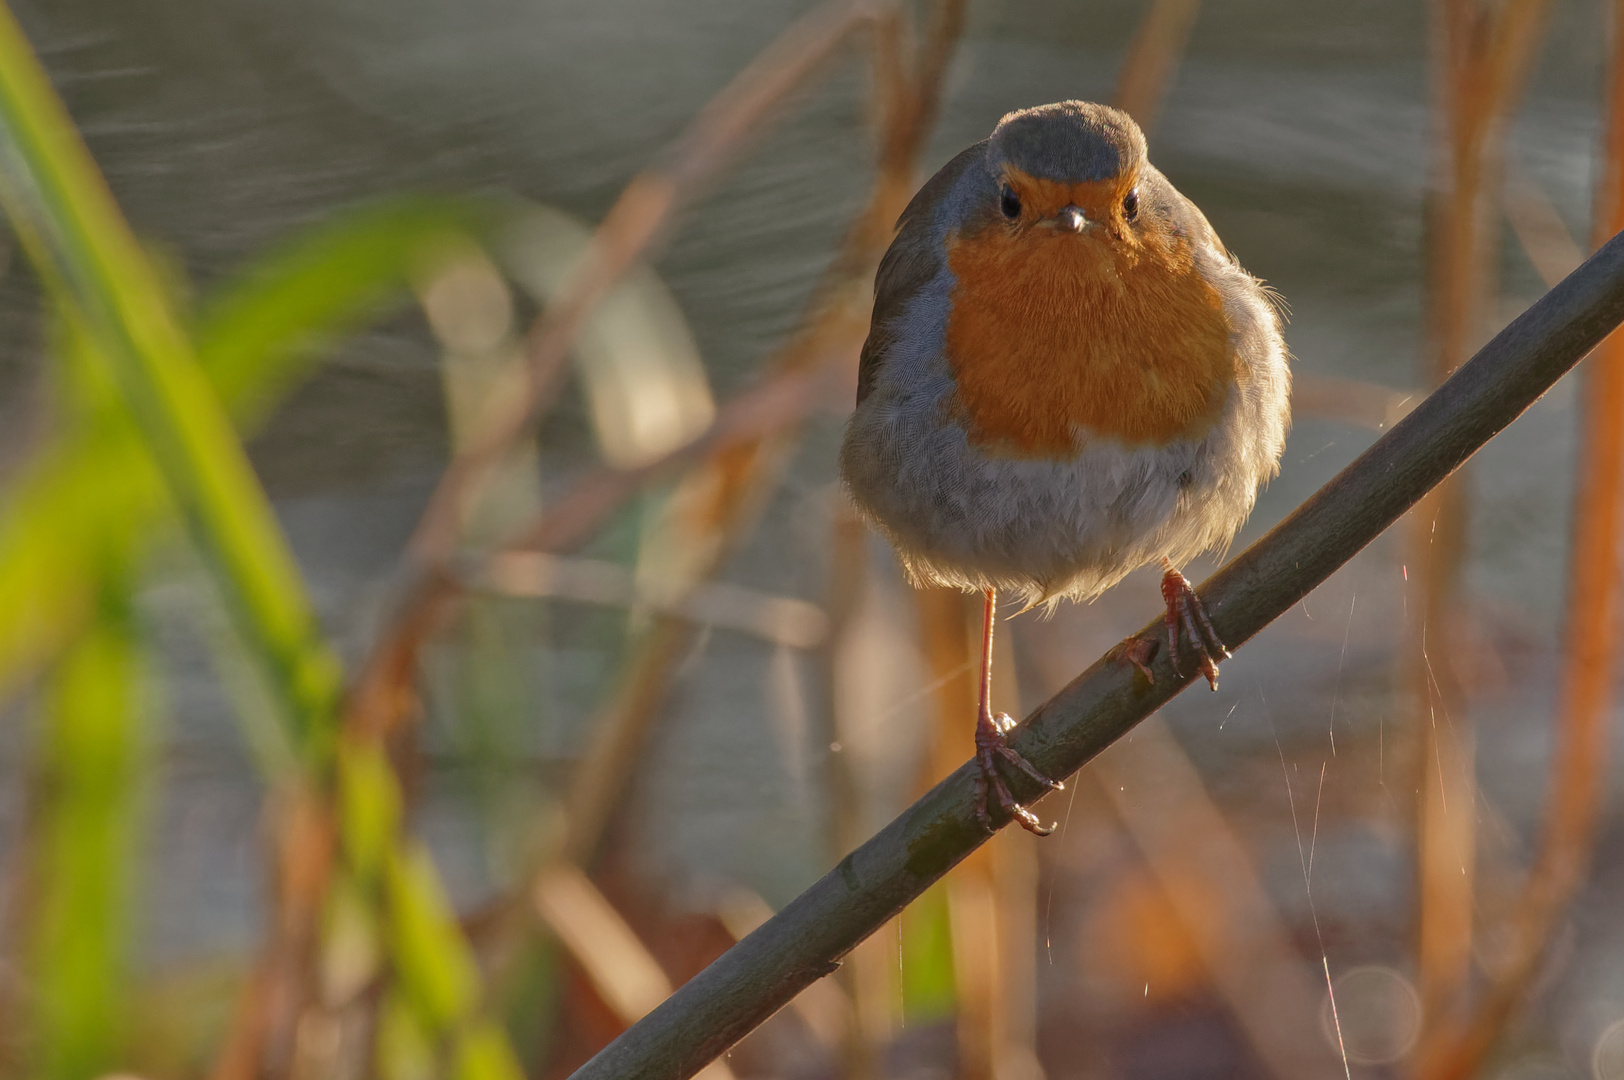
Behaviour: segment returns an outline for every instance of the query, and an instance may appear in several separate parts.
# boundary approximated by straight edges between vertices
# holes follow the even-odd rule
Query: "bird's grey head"
[[[1147,160],[1146,141],[1137,124],[1125,113],[1100,104],[1076,101],[1064,101],[1009,113],[1002,118],[988,141],[988,165],[995,176],[1008,165],[1033,178],[1064,183],[1103,181],[1137,173]]]

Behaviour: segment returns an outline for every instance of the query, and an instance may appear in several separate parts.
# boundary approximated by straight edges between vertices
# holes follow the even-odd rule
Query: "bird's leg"
[[[1048,778],[1007,743],[1006,735],[1014,726],[1014,720],[1004,713],[993,715],[990,705],[992,652],[996,607],[996,589],[985,589],[983,648],[980,691],[975,745],[979,770],[977,812],[980,822],[990,832],[994,831],[989,809],[989,797],[995,794],[1000,807],[1029,831],[1040,836],[1049,834],[1053,828],[1043,826],[1035,815],[1016,801],[996,767],[998,758],[1003,758],[1051,790],[1063,790],[1063,784]]]
[[[1215,692],[1220,671],[1213,655],[1226,660],[1232,656],[1214,629],[1204,607],[1189,581],[1165,557],[1161,560],[1164,571],[1161,589],[1166,608],[1165,619],[1170,651],[1169,658],[1176,673],[1180,667],[1179,642],[1181,629],[1188,637],[1201,659],[1199,670]]]

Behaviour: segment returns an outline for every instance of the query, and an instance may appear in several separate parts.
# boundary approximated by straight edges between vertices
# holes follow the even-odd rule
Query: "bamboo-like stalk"
[[[1219,635],[1234,646],[1245,642],[1288,609],[1391,524],[1555,383],[1624,317],[1624,237],[1615,238],[1496,337],[1430,397],[1284,521],[1204,583],[1201,592]],[[574,1080],[679,1080],[689,1076],[791,999],[802,987],[837,968],[841,957],[988,838],[975,819],[977,765],[967,762],[763,925],[576,1072]],[[1015,748],[1049,776],[1067,776],[1190,683],[1191,677],[1173,671],[1163,651],[1152,663],[1153,684],[1116,658],[1114,649],[1028,717],[1011,738]],[[1015,775],[1010,786],[1018,799],[1038,796],[1036,783]],[[1160,616],[1138,632],[1145,641],[1160,641]]]
[[[863,799],[852,753],[844,752],[845,740],[851,737],[856,720],[850,702],[860,673],[853,671],[854,651],[850,638],[862,617],[860,602],[869,579],[867,527],[847,499],[837,496],[831,511],[826,608],[831,630],[818,654],[823,678],[822,706],[813,713],[821,722],[811,745],[829,747],[821,775],[828,812],[825,829],[827,859],[834,861],[861,841]],[[845,1021],[832,1045],[840,1057],[842,1080],[870,1080],[879,1074],[876,1050],[867,1037],[869,1021],[881,1013],[883,1006],[871,1005],[865,998],[868,982],[852,970],[843,970],[839,979],[851,1007],[840,1013]]]
[[[994,976],[988,1022],[992,1078],[1043,1080],[1045,1073],[1037,1054],[1038,983],[1037,979],[1039,860],[1040,838],[1023,830],[1012,830],[997,844],[981,849],[989,855],[986,883],[992,902],[993,924],[989,932],[993,942]],[[992,709],[1020,716],[1015,643],[1021,639],[1007,631],[999,636],[1004,644],[994,652]],[[958,718],[959,732],[969,736],[974,729],[967,713]]]
[[[966,1080],[988,1080],[997,1074],[996,1012],[1001,950],[998,931],[1000,912],[994,885],[991,849],[984,848],[970,854],[947,878],[945,886],[951,932],[959,1073]],[[973,725],[978,703],[980,612],[982,600],[952,589],[932,588],[914,592],[921,651],[926,661],[931,703],[930,749],[923,761],[922,789],[928,790],[938,777],[948,774],[973,751]],[[995,678],[994,687],[1002,689],[1002,681]]]
[[[826,372],[832,364],[851,365],[867,327],[866,283],[890,236],[891,226],[912,191],[915,161],[934,120],[941,79],[962,25],[963,0],[947,0],[938,7],[933,26],[912,73],[897,50],[900,29],[895,19],[875,12],[876,78],[883,105],[879,168],[868,205],[853,224],[837,259],[816,291],[800,332],[767,365],[771,373],[765,386]],[[642,635],[615,682],[615,693],[594,724],[595,738],[568,794],[563,856],[591,868],[667,694],[667,688],[693,632],[688,621],[662,616]],[[781,424],[763,429],[760,437],[735,439],[717,446],[684,481],[675,498],[684,504],[680,528],[667,541],[706,553],[690,570],[690,588],[713,576],[749,530],[776,481],[782,463],[797,434],[799,416],[787,411]],[[591,488],[579,488],[587,500],[594,496]]]
[[[985,1080],[1012,1076],[1042,1079],[1043,1071],[1036,1055],[1036,977],[1033,962],[1036,946],[1037,870],[1036,838],[1020,830],[974,852],[950,873],[944,884],[951,934],[959,1076],[964,1080]],[[922,652],[927,663],[933,714],[929,754],[925,754],[919,791],[924,791],[973,752],[981,657],[982,597],[933,587],[914,592]],[[994,712],[1019,713],[1012,633],[996,634],[991,695]]]
[[[1267,891],[1250,852],[1207,789],[1198,770],[1166,724],[1154,715],[1136,728],[1133,739],[1120,741],[1086,768],[1104,799],[1112,805],[1123,830],[1138,848],[1200,959],[1215,995],[1227,1006],[1263,1068],[1279,1080],[1340,1074],[1342,1065],[1318,1034],[1324,978],[1300,953],[1287,923]],[[1060,682],[1069,670],[1069,658],[1077,654],[1076,643],[1058,621],[1024,628],[1036,666],[1051,686]]]
[[[1131,743],[1125,740],[1092,765],[1102,793],[1110,800],[1190,936],[1218,996],[1224,1002],[1258,1059],[1277,1080],[1338,1076],[1342,1070],[1335,1050],[1319,1038],[1318,1013],[1326,985],[1318,969],[1305,961],[1262,882],[1243,841],[1234,833],[1207,791],[1195,767],[1160,717],[1152,717],[1138,728]]]
[[[1114,100],[1117,107],[1130,114],[1148,135],[1158,118],[1160,106],[1177,65],[1181,59],[1201,6],[1201,0],[1154,0],[1141,23],[1119,74]]]
[[[1504,171],[1501,201],[1506,218],[1525,253],[1547,288],[1553,285],[1583,261],[1585,251],[1575,239],[1543,188],[1534,178],[1508,159]],[[1596,237],[1594,243],[1606,238]]]
[[[1580,400],[1582,435],[1575,462],[1575,501],[1557,744],[1548,790],[1549,806],[1540,847],[1510,918],[1511,948],[1468,1018],[1433,1034],[1417,1052],[1415,1074],[1425,1080],[1461,1080],[1474,1075],[1504,1031],[1548,949],[1560,916],[1583,882],[1593,847],[1608,754],[1608,728],[1620,631],[1620,518],[1624,511],[1624,336],[1614,332],[1599,347],[1584,371]],[[1624,228],[1624,3],[1614,2],[1611,13],[1611,61],[1607,95],[1609,122],[1605,131],[1604,174],[1598,188],[1594,238],[1598,242]]]
[[[1412,605],[1400,659],[1411,715],[1409,727],[1419,742],[1416,865],[1420,900],[1417,933],[1419,987],[1428,1021],[1442,1017],[1452,1006],[1469,973],[1472,944],[1476,803],[1474,736],[1458,669],[1468,647],[1461,629],[1460,569],[1466,552],[1468,494],[1464,475],[1452,477],[1423,500],[1412,517],[1407,565],[1415,568],[1419,603]],[[1430,205],[1428,327],[1430,379],[1436,384],[1450,375],[1482,332],[1494,292],[1495,238],[1490,193],[1502,153],[1506,119],[1523,84],[1541,33],[1549,0],[1516,0],[1494,9],[1473,0],[1439,0],[1435,20],[1439,109],[1445,149]]]

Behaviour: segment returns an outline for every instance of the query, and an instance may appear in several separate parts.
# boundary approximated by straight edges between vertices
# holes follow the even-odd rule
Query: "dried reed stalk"
[[[1183,54],[1201,6],[1201,0],[1154,0],[1141,23],[1119,74],[1114,101],[1117,107],[1129,113],[1148,135],[1158,118],[1160,105]]]
[[[1502,196],[1502,209],[1520,244],[1547,288],[1553,285],[1583,261],[1584,253],[1540,184],[1508,159],[1506,163]]]
[[[1561,705],[1547,797],[1550,802],[1540,848],[1510,917],[1510,950],[1468,1018],[1432,1033],[1416,1054],[1415,1074],[1425,1080],[1463,1080],[1477,1074],[1489,1051],[1504,1034],[1548,950],[1559,919],[1585,878],[1593,847],[1606,767],[1616,654],[1620,637],[1620,517],[1624,510],[1624,335],[1613,333],[1598,348],[1583,372],[1584,388],[1580,395],[1582,436],[1575,464],[1575,513],[1570,559]],[[1605,173],[1599,186],[1594,231],[1596,244],[1624,229],[1624,2],[1612,5],[1611,57],[1604,153]]]
[[[965,1080],[989,1080],[996,1072],[996,1059],[1001,1049],[996,1043],[996,995],[1001,957],[997,930],[1000,914],[993,885],[992,850],[982,847],[953,869],[944,881],[951,928],[959,1070]],[[919,642],[930,686],[931,718],[930,749],[923,761],[918,792],[927,791],[940,777],[951,773],[973,750],[972,727],[978,706],[979,641],[981,600],[948,588],[917,589],[913,598],[919,626]],[[995,679],[995,689],[1004,690],[999,680]]]
[[[892,191],[911,187],[894,179],[892,161],[910,162],[924,138],[919,126],[934,118],[937,85],[962,15],[933,36],[918,67],[932,85],[911,90],[905,107],[891,108],[882,148],[882,169],[869,210],[860,218],[824,290],[823,311],[779,356],[771,376],[724,407],[704,435],[653,464],[633,469],[599,469],[582,478],[518,537],[513,549],[562,553],[585,541],[619,505],[653,479],[682,464],[702,458],[697,487],[715,492],[697,515],[706,544],[718,554],[700,580],[715,571],[727,541],[737,536],[764,492],[765,465],[790,430],[827,399],[823,391],[828,371],[849,366],[867,322],[853,317],[846,302],[851,275],[872,274],[877,218],[901,212]],[[580,865],[590,864],[665,691],[673,666],[685,647],[690,627],[686,620],[661,616],[639,644],[601,724],[595,750],[580,767],[572,791],[563,857]],[[402,633],[377,653],[378,687],[409,689],[410,670],[420,642],[462,590],[463,577],[442,567],[420,577],[421,592],[405,609],[420,618],[402,621]],[[497,911],[479,919],[480,926],[511,933],[516,924]],[[894,20],[881,11],[860,9],[880,37]]]
[[[1100,787],[1137,845],[1200,956],[1216,994],[1235,1018],[1237,1027],[1267,1070],[1280,1080],[1340,1075],[1343,1070],[1334,1050],[1321,1040],[1319,1010],[1326,984],[1318,969],[1305,961],[1243,844],[1208,793],[1196,768],[1165,724],[1154,716],[1138,728],[1132,741],[1125,740],[1092,764]]]
[[[848,499],[837,494],[831,512],[826,609],[831,629],[818,655],[823,687],[821,706],[812,712],[819,724],[811,745],[831,748],[823,760],[822,779],[828,812],[825,855],[831,863],[860,842],[864,806],[853,754],[845,751],[846,740],[855,732],[856,717],[848,715],[854,680],[852,635],[861,629],[861,601],[869,585],[868,528]],[[871,1080],[878,1075],[878,1053],[865,1022],[882,1011],[865,998],[869,981],[849,967],[840,973],[839,984],[849,1005],[832,1048],[839,1057],[843,1080]],[[887,994],[881,1001],[895,1001],[895,994]]]
[[[1467,493],[1464,476],[1455,476],[1427,496],[1413,513],[1407,565],[1415,569],[1420,602],[1414,606],[1400,658],[1413,714],[1409,728],[1420,738],[1416,857],[1420,902],[1417,942],[1419,985],[1427,1018],[1434,1021],[1451,1008],[1469,973],[1472,941],[1476,782],[1473,739],[1460,671],[1469,647],[1459,629],[1463,602],[1458,581],[1467,538]],[[1440,0],[1435,13],[1440,111],[1445,137],[1441,174],[1430,204],[1428,328],[1431,376],[1435,385],[1450,375],[1485,329],[1493,290],[1492,203],[1485,197],[1501,156],[1506,119],[1525,80],[1542,28],[1549,0],[1514,0],[1495,8],[1473,0]]]

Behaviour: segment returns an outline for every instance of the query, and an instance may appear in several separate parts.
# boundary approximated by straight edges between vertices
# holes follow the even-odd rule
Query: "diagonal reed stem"
[[[1616,237],[1505,329],[1400,423],[1264,537],[1211,577],[1200,591],[1221,637],[1234,645],[1247,641],[1328,577],[1526,409],[1624,318],[1624,236]],[[967,762],[763,925],[577,1071],[573,1080],[684,1080],[816,980],[835,969],[844,955],[989,837],[975,822],[975,762]],[[1028,717],[1013,736],[1014,747],[1049,776],[1066,777],[1185,687],[1190,680],[1172,671],[1164,652],[1155,659],[1151,685],[1109,653]],[[1011,785],[1018,800],[1038,796],[1036,783],[1018,774]],[[1159,618],[1139,632],[1146,640],[1158,640]]]

